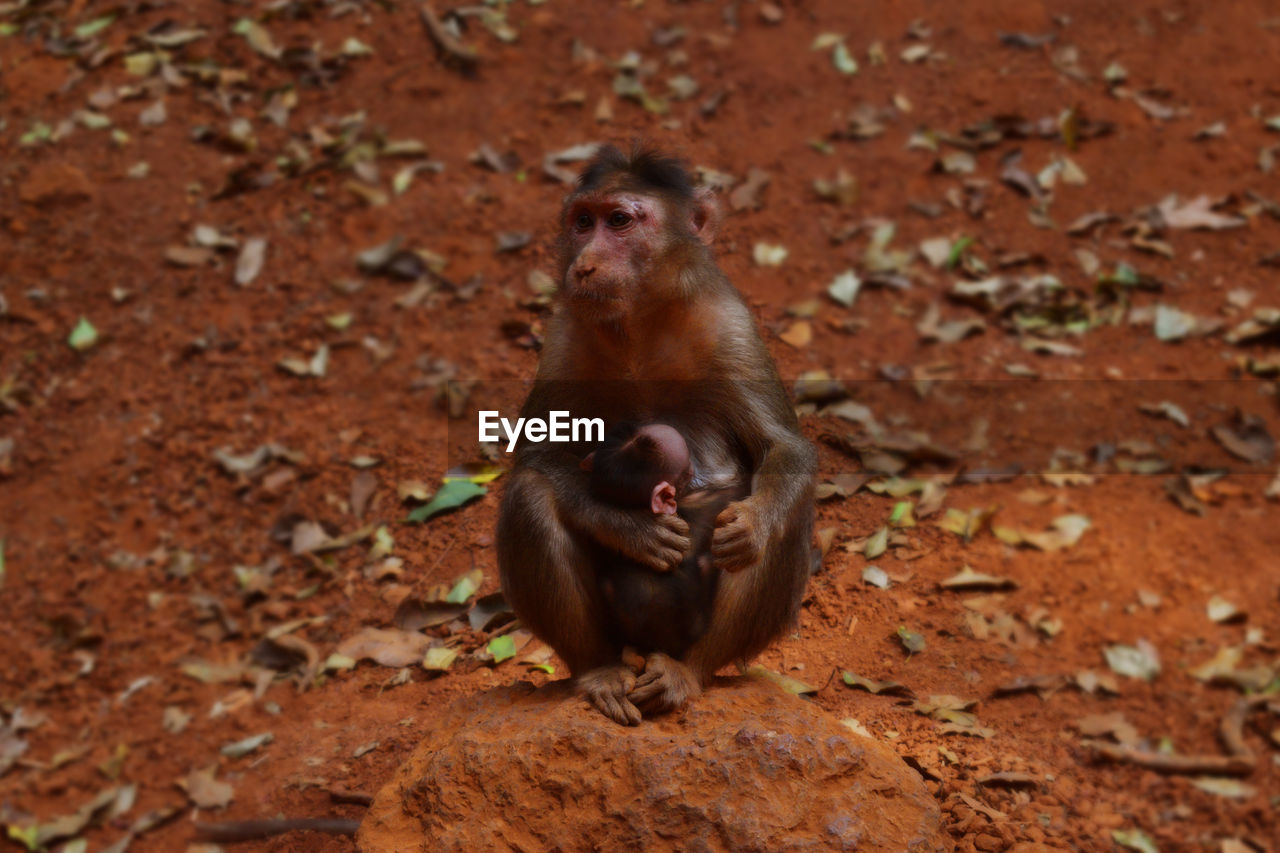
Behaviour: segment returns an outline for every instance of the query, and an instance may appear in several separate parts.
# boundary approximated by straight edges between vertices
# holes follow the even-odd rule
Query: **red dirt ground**
[[[807,681],[826,710],[856,720],[925,772],[959,849],[1113,849],[1142,832],[1160,850],[1275,850],[1280,756],[1277,698],[1254,705],[1243,726],[1246,788],[1202,782],[1212,772],[1162,774],[1130,763],[1100,763],[1081,728],[1118,713],[1120,737],[1182,755],[1226,756],[1218,725],[1247,690],[1275,690],[1280,649],[1280,518],[1266,438],[1280,427],[1274,379],[1278,339],[1233,343],[1224,336],[1258,308],[1280,306],[1275,267],[1259,263],[1280,249],[1280,10],[1269,2],[500,3],[516,40],[508,44],[468,17],[463,42],[482,54],[472,76],[441,61],[410,2],[0,2],[0,818],[13,836],[71,813],[114,785],[136,785],[136,803],[50,845],[80,835],[95,851],[154,811],[171,817],[138,833],[129,850],[186,849],[193,821],[328,815],[359,819],[361,807],[331,801],[334,789],[373,793],[420,738],[443,702],[522,678],[538,683],[554,677],[526,663],[536,640],[504,663],[481,659],[490,634],[446,625],[426,629],[461,655],[444,674],[370,663],[317,675],[269,678],[290,663],[248,655],[274,630],[307,669],[365,626],[391,627],[398,604],[478,568],[482,595],[497,590],[492,535],[501,478],[475,503],[414,526],[396,486],[414,480],[437,486],[472,424],[451,422],[440,404],[441,377],[481,380],[474,394],[519,395],[541,324],[529,273],[550,272],[549,248],[563,185],[542,174],[545,154],[598,139],[643,137],[739,181],[757,167],[771,175],[757,209],[730,205],[719,245],[720,262],[751,303],[787,382],[820,369],[846,381],[854,397],[894,430],[913,428],[990,466],[1014,460],[1025,470],[1015,480],[948,486],[942,504],[882,557],[868,561],[861,541],[881,529],[898,499],[864,491],[820,503],[818,527],[831,541],[795,631],[760,657],[762,666]],[[824,295],[843,270],[870,275],[865,254],[876,221],[897,225],[891,249],[912,249],[923,239],[975,237],[956,269],[907,258],[905,291],[871,285],[850,308]],[[1071,295],[1023,311],[1025,323],[946,298],[955,281],[1052,273]],[[995,525],[1035,532],[1069,512],[1090,517],[1080,542],[1053,552],[1006,545],[985,526],[968,542],[938,526],[947,511],[999,505]],[[401,573],[369,572],[369,543],[297,557],[271,533],[311,519],[341,534],[384,523]],[[944,135],[1002,114],[1047,120],[1045,136],[997,138],[975,152],[973,174],[949,175],[934,160],[961,150]],[[355,255],[397,236],[445,260],[443,275],[416,285],[357,269]],[[1083,183],[1059,179],[1047,209],[1052,228],[1003,180],[1001,157],[1017,147],[1031,176],[1064,155],[1085,174]],[[822,452],[821,478],[860,471],[856,423],[806,410],[801,422]],[[1114,461],[1057,453],[1059,469],[1091,477],[1042,477],[1056,450],[1088,453],[1096,444],[1147,441],[1172,467],[1166,474],[1118,474]],[[634,50],[650,95],[664,95],[669,78],[688,74],[701,88],[661,114],[613,92],[616,64]],[[922,703],[941,693],[979,702],[950,725],[914,710],[910,699],[848,689],[840,671],[906,684]],[[243,288],[233,281],[239,247],[165,260],[212,225],[241,243],[266,237],[262,271]],[[1239,228],[1185,231],[1146,209],[1176,192],[1183,203],[1205,194]],[[1150,682],[1108,671],[1103,648],[1146,640],[1159,651],[1162,669]],[[1122,261],[1163,286],[1099,296],[1077,250],[1088,250],[1106,273]],[[1156,303],[1223,324],[1176,342],[1158,341],[1150,324]],[[178,781],[204,767],[231,785],[226,809],[196,809]],[[919,321],[936,304],[944,321],[983,318],[986,330],[956,343],[925,342]],[[303,458],[275,458],[248,475],[228,475],[213,456],[275,443]],[[938,588],[964,564],[1017,582],[1017,589],[958,593]],[[1208,436],[1240,410],[1262,420],[1240,459]],[[1249,672],[1224,687],[1192,677],[1221,648],[1237,648]],[[1227,474],[1192,484],[1203,504],[1195,515],[1168,498],[1170,474],[1222,468]],[[351,850],[350,840],[298,833],[242,846],[262,850]],[[205,31],[150,69],[144,36]],[[814,179],[856,178],[856,200],[837,206],[814,193]],[[361,519],[352,514],[352,482],[370,456],[376,488]],[[842,35],[860,70],[839,73],[830,48],[810,49],[823,32]],[[1183,407],[1189,428],[1137,412],[1137,405],[1170,400]],[[240,759],[219,755],[222,745],[265,731],[275,740]],[[280,361],[330,353],[324,376],[295,376]],[[1062,676],[1042,697],[996,689],[1028,678]],[[776,269],[752,261],[756,243],[784,244],[790,254]],[[854,111],[869,104],[884,132],[853,138]],[[1112,675],[1119,694],[1078,689],[1077,673]],[[1121,218],[1077,236],[1066,227],[1095,210]],[[999,33],[1054,34],[1055,41],[1021,48],[1002,43]],[[917,129],[944,134],[938,154],[906,145]],[[515,166],[504,172],[470,161],[485,144]],[[525,249],[496,253],[496,233],[526,230]],[[1220,595],[1245,612],[1216,623],[1206,611]],[[392,158],[384,140],[418,140],[430,150]],[[927,647],[909,656],[894,632],[901,626],[921,634]],[[67,342],[81,316],[98,332],[92,347]],[[915,463],[910,472],[946,478],[962,464]],[[293,111],[263,117],[273,94],[292,91]],[[1027,341],[1070,343],[1070,356],[1029,352]],[[393,178],[403,166],[430,160],[401,194]],[[862,581],[869,561],[896,581],[888,590]],[[804,342],[791,311],[817,308]],[[191,715],[180,733],[165,727],[166,708]]]

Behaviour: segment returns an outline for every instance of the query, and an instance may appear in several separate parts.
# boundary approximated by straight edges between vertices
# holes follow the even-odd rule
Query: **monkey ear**
[[[595,451],[593,451],[582,459],[579,466],[581,471],[590,472],[593,470]]]
[[[675,488],[671,483],[663,481],[654,488],[651,498],[651,509],[656,514],[669,515],[677,513],[676,492]]]
[[[692,206],[691,226],[694,232],[704,244],[710,245],[716,236],[720,222],[720,210],[719,205],[712,190],[705,187],[695,190]]]

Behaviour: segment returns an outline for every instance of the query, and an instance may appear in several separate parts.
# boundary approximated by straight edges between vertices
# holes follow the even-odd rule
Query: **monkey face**
[[[669,239],[666,211],[658,199],[618,192],[585,194],[576,198],[566,207],[563,225],[566,263],[562,286],[566,297],[599,319],[625,313],[638,295],[638,285],[650,278],[655,258],[660,256]]]

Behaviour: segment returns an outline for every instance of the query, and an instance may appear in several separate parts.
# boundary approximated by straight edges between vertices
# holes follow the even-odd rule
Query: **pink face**
[[[568,266],[563,284],[566,295],[576,302],[593,304],[595,315],[604,318],[626,312],[629,298],[635,295],[628,290],[646,279],[652,261],[660,252],[665,239],[665,209],[655,198],[624,193],[587,194],[575,200],[565,211],[564,229],[573,260]]]

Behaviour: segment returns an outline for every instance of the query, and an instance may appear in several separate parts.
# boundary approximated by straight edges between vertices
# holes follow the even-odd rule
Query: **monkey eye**
[[[613,228],[621,228],[626,226],[632,221],[632,217],[627,213],[620,211],[615,211],[608,217],[608,225]]]
[[[590,215],[582,212],[576,219],[574,223],[575,228],[580,231],[584,231],[590,229],[592,225],[592,219]]]

